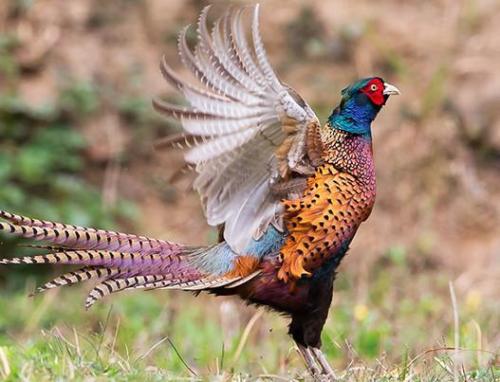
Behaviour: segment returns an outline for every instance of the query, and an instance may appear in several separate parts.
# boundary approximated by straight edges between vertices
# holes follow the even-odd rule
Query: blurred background
[[[324,348],[335,367],[346,371],[346,379],[427,380],[452,380],[459,364],[462,380],[494,380],[498,367],[500,336],[500,39],[500,2],[496,0],[361,1],[262,1],[261,30],[269,57],[281,79],[297,90],[324,121],[338,101],[341,88],[360,77],[377,75],[398,86],[403,95],[392,97],[373,125],[378,182],[377,202],[371,218],[363,225],[339,271],[330,317],[323,338]],[[177,32],[185,25],[194,22],[207,1],[155,0],[2,0],[0,4],[0,208],[33,217],[130,231],[189,244],[206,244],[216,241],[216,231],[206,225],[197,195],[190,190],[188,180],[173,185],[168,181],[183,159],[178,154],[153,149],[154,141],[179,129],[173,122],[160,119],[152,110],[151,97],[161,95],[178,102],[181,98],[163,81],[157,65],[163,53],[175,69],[180,67],[176,51]],[[167,292],[123,293],[106,300],[88,312],[81,308],[89,286],[75,287],[28,298],[35,285],[55,274],[51,268],[0,267],[0,379],[13,380],[157,380],[187,378],[300,378],[304,369],[286,333],[287,319],[243,305],[239,300]],[[34,253],[19,242],[1,236],[0,257]],[[449,286],[451,281],[456,293],[459,323],[455,328]],[[216,1],[211,14],[217,15],[230,3]],[[457,334],[461,352],[446,350],[455,345]]]

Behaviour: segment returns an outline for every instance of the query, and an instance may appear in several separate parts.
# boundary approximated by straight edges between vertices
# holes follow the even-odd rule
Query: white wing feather
[[[282,231],[280,199],[272,193],[271,184],[281,179],[276,169],[279,161],[276,151],[290,134],[294,136],[285,161],[291,172],[302,162],[307,162],[306,145],[307,126],[312,122],[317,124],[317,118],[308,105],[297,100],[288,87],[280,82],[268,60],[259,30],[259,5],[253,8],[253,16],[251,25],[252,49],[248,43],[242,19],[243,9],[229,11],[215,22],[210,32],[207,26],[208,6],[203,10],[198,21],[198,41],[193,52],[189,47],[186,38],[187,27],[179,35],[179,54],[184,65],[198,81],[198,86],[181,79],[162,59],[161,70],[166,80],[182,92],[190,107],[184,108],[159,100],[154,101],[155,108],[161,113],[180,120],[186,133],[194,137],[194,144],[185,155],[185,161],[194,165],[198,174],[193,186],[200,194],[208,223],[215,226],[225,224],[224,238],[235,252],[242,253],[253,238],[257,238],[271,224]],[[287,126],[286,132],[282,127],[285,122]]]

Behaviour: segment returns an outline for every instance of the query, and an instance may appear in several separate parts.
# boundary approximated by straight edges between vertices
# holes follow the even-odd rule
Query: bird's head
[[[399,90],[394,86],[385,82],[381,77],[369,77],[358,81],[343,89],[341,93],[342,97],[341,101],[338,107],[334,109],[329,119],[331,126],[351,133],[370,136],[371,132],[370,127],[372,122],[382,107],[387,101],[390,95],[395,95],[400,94]]]

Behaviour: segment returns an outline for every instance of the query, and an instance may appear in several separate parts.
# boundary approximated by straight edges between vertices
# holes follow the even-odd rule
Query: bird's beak
[[[390,83],[385,83],[383,93],[385,95],[399,95],[400,93],[399,89],[393,85],[389,84]]]

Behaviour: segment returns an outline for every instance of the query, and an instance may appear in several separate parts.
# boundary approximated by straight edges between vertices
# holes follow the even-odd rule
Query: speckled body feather
[[[286,223],[289,235],[281,251],[283,265],[279,272],[279,277],[284,280],[310,275],[313,271],[321,266],[328,257],[337,256],[346,243],[351,241],[360,224],[368,218],[375,200],[375,174],[372,156],[371,140],[362,136],[357,136],[341,130],[335,130],[328,124],[323,130],[326,136],[323,154],[323,164],[317,168],[314,176],[307,179],[307,187],[300,199],[284,200]]]

